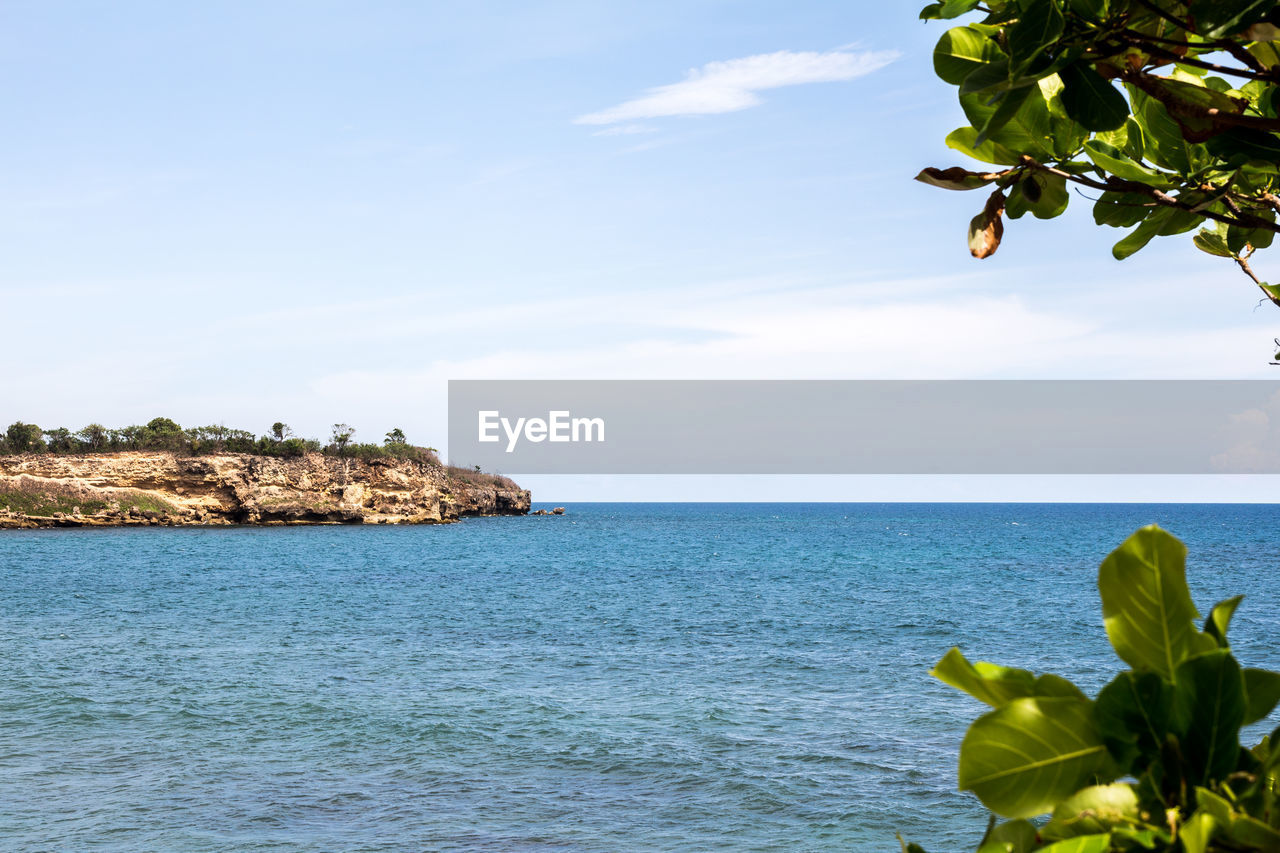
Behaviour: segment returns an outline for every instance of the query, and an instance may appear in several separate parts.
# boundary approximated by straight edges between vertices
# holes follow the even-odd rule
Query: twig
[[[1193,34],[1197,34],[1186,21],[1180,20],[1165,10],[1146,0],[1137,0],[1138,4],[1142,6],[1178,28]]]
[[[1194,205],[1180,200],[1144,183],[1112,177],[1105,182],[1099,181],[1080,175],[1076,175],[1040,163],[1033,158],[1024,155],[1020,162],[1026,167],[1064,178],[1069,181],[1103,191],[1131,192],[1152,198],[1159,205],[1177,209],[1230,225],[1251,229],[1260,227],[1280,234],[1280,225],[1241,211],[1235,216],[1204,210],[1196,210]]]
[[[1223,74],[1264,82],[1276,82],[1280,77],[1277,73],[1265,68],[1259,71],[1230,67],[1192,57],[1182,56],[1172,51],[1150,44],[1147,36],[1127,30],[1120,34],[1129,46],[1139,46],[1145,48],[1147,53],[1167,59],[1172,62],[1191,66]],[[1171,40],[1164,40],[1174,44],[1189,45]]]

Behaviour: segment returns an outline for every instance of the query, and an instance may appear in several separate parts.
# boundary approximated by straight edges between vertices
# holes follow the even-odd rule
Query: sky
[[[443,446],[448,379],[1275,378],[1269,361],[1280,318],[1229,262],[1198,253],[1187,238],[1165,238],[1121,264],[1108,251],[1123,232],[1093,226],[1087,199],[1076,197],[1063,220],[1009,222],[1001,251],[981,263],[968,257],[964,229],[984,199],[912,182],[921,167],[965,164],[942,140],[963,121],[952,88],[933,76],[929,52],[945,27],[918,21],[915,3],[607,2],[72,2],[7,0],[0,5],[0,105],[8,121],[0,142],[0,290],[9,363],[0,374],[0,420],[77,428],[91,421],[121,426],[163,415],[187,426],[219,422],[264,433],[278,419],[319,438],[341,420],[369,442],[400,426],[416,444]],[[970,478],[532,478],[536,499],[1144,499],[1271,500],[1272,478]]]

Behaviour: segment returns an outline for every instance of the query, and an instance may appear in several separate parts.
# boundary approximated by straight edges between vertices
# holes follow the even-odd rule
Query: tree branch
[[[1148,0],[1137,0],[1138,4],[1180,29],[1193,34],[1197,34],[1186,21],[1180,20],[1165,10],[1157,6]]]
[[[1174,208],[1226,224],[1248,229],[1261,228],[1280,234],[1280,225],[1243,212],[1236,206],[1237,216],[1230,215],[1208,210],[1199,210],[1196,206],[1169,195],[1161,190],[1143,183],[1109,176],[1106,181],[1100,181],[1081,175],[1075,175],[1060,169],[1042,164],[1025,154],[1021,159],[1022,166],[1057,176],[1081,185],[1104,191],[1130,192],[1147,196],[1159,205]]]
[[[1280,75],[1270,69],[1252,70],[1237,68],[1182,55],[1150,43],[1151,37],[1126,29],[1120,35],[1128,46],[1141,47],[1148,53],[1168,60],[1172,62],[1191,66],[1218,73],[1264,82],[1280,82]],[[1193,47],[1183,42],[1160,39],[1175,45],[1179,44],[1186,47]]]
[[[1252,270],[1246,258],[1235,254],[1232,258],[1239,267],[1262,291],[1268,300],[1280,307],[1280,297],[1275,296],[1264,287],[1264,284]]]

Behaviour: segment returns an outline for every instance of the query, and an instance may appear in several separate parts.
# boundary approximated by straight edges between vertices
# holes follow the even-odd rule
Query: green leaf
[[[1206,853],[1210,842],[1217,826],[1217,822],[1212,815],[1202,811],[1197,811],[1182,826],[1179,833],[1185,853]]]
[[[1271,714],[1280,702],[1280,673],[1254,668],[1245,668],[1243,672],[1244,682],[1247,699],[1247,709],[1243,724],[1248,725],[1261,721]]]
[[[1142,221],[1155,211],[1154,203],[1146,196],[1135,193],[1122,193],[1110,191],[1103,193],[1095,204],[1093,210],[1095,224],[1117,227],[1129,227]]]
[[[978,849],[978,853],[1029,853],[1034,850],[1037,842],[1037,833],[1035,825],[1025,820],[1012,820],[994,827]]]
[[[1105,853],[1110,849],[1111,835],[1107,834],[1081,836],[1053,843],[1038,849],[1043,853]]]
[[[1094,705],[1094,721],[1100,736],[1122,769],[1142,773],[1153,756],[1158,756],[1168,734],[1173,688],[1156,673],[1124,671],[1118,675],[1100,691]]]
[[[1264,131],[1250,128],[1232,128],[1213,137],[1205,142],[1205,147],[1210,153],[1226,161],[1229,168],[1237,168],[1248,163],[1273,163],[1280,158],[1280,137]]]
[[[1201,35],[1208,39],[1217,39],[1236,32],[1249,24],[1262,20],[1266,13],[1275,6],[1275,0],[1197,0],[1190,4],[1190,10],[1201,27]]]
[[[1065,18],[1057,0],[1031,0],[1023,5],[1023,10],[1018,22],[1009,29],[1007,34],[1010,57],[1014,67],[1021,69],[1026,67],[1048,46],[1056,41],[1062,35],[1065,25]]]
[[[934,69],[938,77],[950,84],[959,85],[973,72],[1002,56],[1000,49],[988,35],[972,26],[950,28],[939,40],[933,54]]]
[[[1034,184],[1037,188],[1037,197],[1033,200],[1029,198],[1028,210],[1038,219],[1049,219],[1061,215],[1067,208],[1070,198],[1066,185],[1065,177],[1044,173],[1033,175],[1023,181],[1024,192]]]
[[[1039,97],[1038,89],[1031,87],[1025,87],[1006,92],[999,96],[997,106],[987,117],[981,125],[977,125],[980,131],[976,141],[980,144],[1006,126],[1018,113],[1034,90]],[[1047,109],[1045,115],[1047,124]]]
[[[1078,688],[1065,679],[1049,674],[1038,677],[1028,670],[1005,667],[987,662],[970,663],[958,649],[952,647],[929,673],[936,678],[997,709],[1015,699],[1036,696],[1086,698]]]
[[[1099,20],[1106,15],[1108,7],[1108,0],[1068,0],[1069,7],[1072,12],[1088,20],[1095,21]]]
[[[1223,257],[1233,257],[1234,253],[1230,250],[1224,237],[1218,232],[1205,229],[1199,232],[1193,239],[1194,245],[1201,250],[1212,255]],[[1214,619],[1211,612],[1210,621],[1206,623],[1205,631],[1210,633],[1210,623]],[[1231,614],[1226,614],[1228,620]],[[1221,607],[1225,602],[1216,607]]]
[[[982,162],[1000,165],[1015,165],[1020,162],[1020,155],[989,139],[979,145],[977,141],[978,131],[972,127],[961,127],[947,136],[945,141],[948,146]]]
[[[989,105],[990,96],[982,94],[968,94],[960,97],[960,104],[972,126],[981,130],[975,141],[980,143],[988,139],[1012,151],[1042,159],[1048,159],[1053,142],[1047,102],[1038,87],[1026,87],[1006,94],[997,107]]]
[[[1193,655],[1216,648],[1216,642],[1195,628],[1194,621],[1198,616],[1185,581],[1185,547],[1178,539],[1154,525],[1139,529],[1105,559],[1100,568],[1098,580],[1105,626],[1112,645],[1119,657],[1137,670],[1149,670],[1161,674],[1167,681],[1176,681],[1177,666]],[[1140,226],[1139,231],[1156,219],[1154,215]]]
[[[1048,812],[1058,802],[1094,779],[1107,763],[1107,751],[1094,726],[1090,704],[1075,698],[1019,698],[979,718],[970,727],[961,746],[959,768],[959,788],[974,792],[989,809],[1008,818],[1024,818]]]
[[[1244,596],[1240,595],[1221,601],[1213,607],[1205,622],[1204,632],[1213,637],[1220,647],[1228,648],[1227,634],[1231,618]],[[1218,232],[1205,230],[1198,233],[1197,238],[1207,233],[1222,239]]]
[[[1128,155],[1106,142],[1093,138],[1084,144],[1085,153],[1100,169],[1123,179],[1139,182],[1158,187],[1166,187],[1171,184],[1165,176],[1134,161]]]
[[[1126,87],[1133,109],[1133,116],[1141,129],[1145,145],[1144,157],[1157,166],[1185,175],[1191,171],[1193,159],[1199,156],[1198,151],[1204,151],[1203,146],[1193,145],[1186,141],[1178,124],[1171,118],[1163,105],[1157,100],[1126,83]]]
[[[978,92],[985,92],[992,89],[999,91],[1011,88],[1011,72],[1009,61],[1004,58],[999,58],[982,65],[971,72],[960,85],[959,94],[963,95]]]
[[[1079,62],[1062,69],[1059,73],[1064,83],[1062,102],[1069,116],[1088,130],[1095,131],[1115,130],[1123,126],[1130,113],[1129,105],[1121,93],[1088,64]]]
[[[1092,786],[1082,789],[1060,803],[1054,808],[1051,820],[1042,828],[1041,834],[1047,841],[1108,832],[1117,824],[1136,823],[1139,816],[1139,801],[1133,785],[1117,783]]]
[[[1168,207],[1159,207],[1132,232],[1116,244],[1113,248],[1113,256],[1120,260],[1127,258],[1141,249],[1156,236],[1167,236],[1191,230],[1205,220],[1203,216]]]
[[[1280,851],[1280,832],[1261,821],[1249,815],[1236,815],[1232,821],[1227,833],[1229,838],[1249,850],[1268,851]]]
[[[1191,782],[1202,783],[1224,779],[1235,767],[1239,752],[1239,731],[1247,714],[1244,681],[1239,665],[1227,649],[1216,649],[1208,653],[1185,660],[1177,667],[1171,727],[1178,736]]]
[[[979,0],[945,0],[945,2],[930,4],[922,10],[919,17],[923,20],[936,19],[949,19],[957,17],[970,11],[978,4]]]

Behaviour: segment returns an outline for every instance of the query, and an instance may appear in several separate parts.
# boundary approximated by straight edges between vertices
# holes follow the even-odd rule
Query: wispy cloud
[[[657,132],[657,128],[647,125],[635,123],[614,125],[595,132],[593,135],[598,136],[633,135],[642,134]]]
[[[781,51],[710,63],[686,73],[685,79],[677,83],[652,88],[642,95],[607,109],[577,117],[576,124],[607,125],[668,116],[720,114],[744,109],[761,104],[760,91],[808,83],[846,81],[874,72],[899,57],[896,51],[860,52],[846,49],[826,52],[805,52]]]

